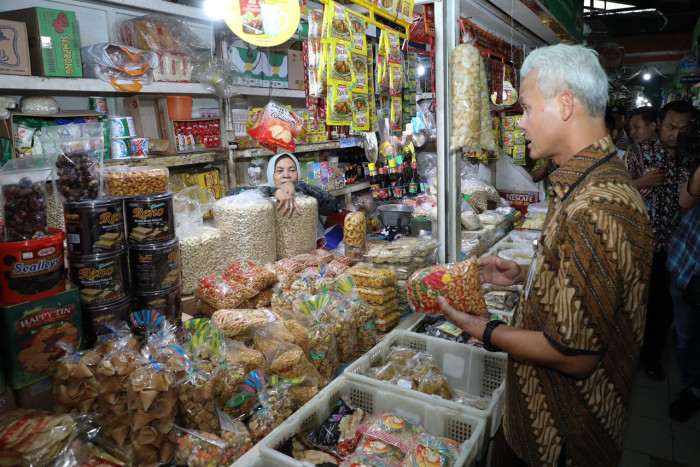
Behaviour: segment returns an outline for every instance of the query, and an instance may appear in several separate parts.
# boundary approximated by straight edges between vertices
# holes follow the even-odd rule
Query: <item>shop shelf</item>
[[[368,181],[353,184],[345,186],[345,187],[334,190],[328,191],[335,196],[340,196],[360,191],[367,190],[370,188],[370,182]]]
[[[359,139],[355,138],[347,138],[343,140],[336,140],[319,143],[297,144],[294,153],[312,152],[359,146]],[[261,157],[268,157],[274,155],[273,152],[265,148],[252,148],[248,149],[232,149],[235,158],[239,159]]]
[[[261,453],[266,465],[281,466],[312,466],[308,463],[301,463],[276,450],[298,432],[307,432],[315,428],[328,418],[335,403],[342,397],[347,397],[354,405],[371,414],[376,414],[382,411],[391,411],[418,421],[429,434],[449,438],[460,443],[461,453],[455,465],[464,466],[474,465],[477,455],[477,451],[484,443],[485,427],[483,419],[463,412],[456,411],[445,404],[439,402],[427,401],[353,380],[341,376],[330,384],[259,443]]]
[[[441,403],[457,411],[485,419],[487,436],[491,437],[495,434],[503,413],[505,380],[507,356],[505,353],[493,353],[480,348],[407,331],[395,330],[368,352],[349,366],[344,373],[345,377],[361,384],[375,386],[383,390],[433,404]],[[447,378],[455,393],[492,398],[486,410],[482,410],[409,389],[402,388],[390,383],[373,379],[365,375],[371,367],[384,364],[391,347],[400,346],[431,354]]]
[[[186,165],[220,162],[226,161],[228,157],[224,149],[219,151],[210,151],[204,152],[186,153],[174,155],[160,156],[152,156],[145,158],[111,159],[105,161],[105,166],[149,166],[170,167]]]

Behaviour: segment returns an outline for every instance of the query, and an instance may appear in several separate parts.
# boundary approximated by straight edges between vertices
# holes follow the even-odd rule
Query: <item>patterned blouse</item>
[[[665,173],[665,183],[661,186],[639,190],[641,194],[650,217],[654,234],[654,252],[668,252],[669,244],[680,222],[682,216],[678,203],[680,190],[689,177],[688,165],[676,157],[672,157],[666,150],[661,140],[654,140],[633,145],[628,149],[627,162],[630,175],[634,181],[653,169],[662,169]]]
[[[554,348],[567,355],[601,355],[601,359],[592,374],[584,379],[577,379],[539,364],[508,358],[504,431],[510,447],[529,465],[555,465],[565,444],[567,465],[614,466],[620,459],[626,415],[626,403],[631,391],[643,337],[652,255],[652,233],[645,207],[627,172],[624,162],[619,159],[612,139],[608,136],[589,146],[555,171],[551,177],[554,194],[546,218],[534,265],[534,276],[529,292],[526,285],[513,323],[515,327],[542,332]]]

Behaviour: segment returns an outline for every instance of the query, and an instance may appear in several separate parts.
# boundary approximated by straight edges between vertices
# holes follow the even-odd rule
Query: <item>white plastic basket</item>
[[[348,378],[362,384],[380,387],[387,391],[424,401],[428,404],[443,403],[455,410],[470,414],[484,419],[486,423],[486,432],[489,437],[495,435],[503,412],[505,380],[507,361],[507,354],[489,352],[481,348],[412,332],[402,331],[393,331],[371,350],[346,368],[344,375]],[[365,376],[371,367],[383,365],[390,351],[393,346],[400,346],[431,354],[447,378],[454,392],[482,397],[491,397],[491,401],[485,411],[459,403],[446,400],[438,396],[425,394],[414,390],[399,387],[391,383],[378,380]],[[482,452],[480,448],[479,460]]]
[[[455,466],[470,466],[475,464],[478,449],[484,445],[485,424],[483,419],[472,415],[454,410],[442,403],[428,402],[378,387],[341,377],[335,380],[261,441],[259,447],[265,466],[295,466],[314,467],[309,463],[299,462],[276,450],[300,431],[306,434],[328,418],[340,397],[348,397],[354,405],[371,414],[376,414],[382,411],[390,411],[419,421],[422,427],[431,435],[450,438],[460,443],[461,451]]]

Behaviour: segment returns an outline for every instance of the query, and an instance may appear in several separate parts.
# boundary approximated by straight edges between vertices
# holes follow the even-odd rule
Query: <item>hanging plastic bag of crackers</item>
[[[301,132],[304,123],[303,119],[286,108],[279,105],[271,100],[265,107],[252,128],[248,130],[248,134],[254,139],[260,142],[262,145],[276,153],[279,148],[292,152],[296,149],[294,138]]]

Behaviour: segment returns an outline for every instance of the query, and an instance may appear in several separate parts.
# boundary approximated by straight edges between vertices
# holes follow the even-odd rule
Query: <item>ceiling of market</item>
[[[700,1],[696,0],[618,0],[619,3],[632,6],[628,8],[611,9],[609,5],[607,10],[595,8],[584,14],[586,21],[594,32],[606,30],[613,38],[617,37],[650,33],[692,31],[700,14]],[[591,0],[584,0],[584,5],[589,5]],[[597,6],[603,4],[612,2],[596,2]]]

